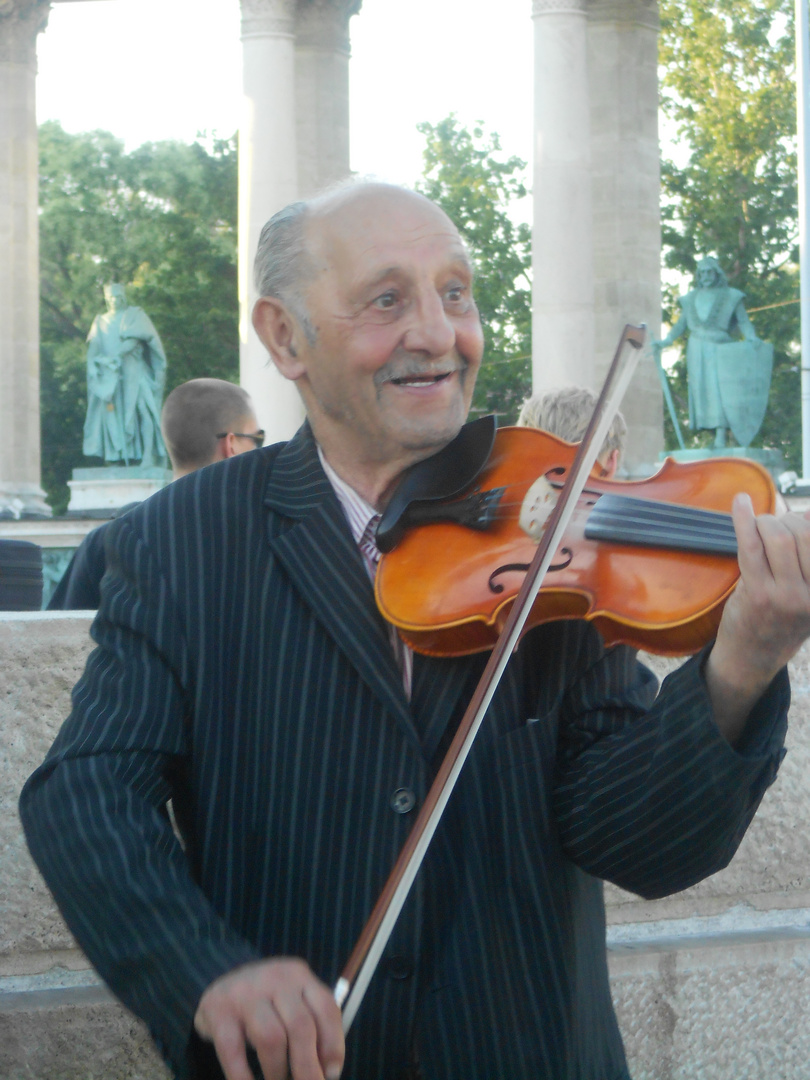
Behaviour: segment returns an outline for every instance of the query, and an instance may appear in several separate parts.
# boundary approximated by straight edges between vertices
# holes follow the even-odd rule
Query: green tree
[[[469,132],[452,115],[435,125],[424,123],[417,128],[426,137],[423,177],[416,188],[441,206],[458,228],[470,251],[476,272],[475,294],[484,330],[485,343],[484,362],[476,385],[473,413],[498,413],[501,423],[514,423],[521,404],[531,391],[531,230],[528,224],[515,222],[510,213],[514,203],[528,195],[523,179],[526,163],[513,155],[504,161],[497,133],[486,137],[480,125]]]
[[[691,278],[701,255],[717,255],[732,285],[746,293],[746,305],[759,336],[775,345],[774,373],[768,411],[756,445],[780,448],[793,468],[800,465],[801,435],[798,345],[799,325],[797,227],[793,0],[660,0],[661,109],[678,133],[672,157],[662,162],[662,223],[665,267]],[[674,368],[674,392],[684,424],[687,416],[685,363],[682,356]],[[664,318],[671,323],[677,318],[676,297],[681,288],[671,283],[665,291]],[[702,446],[711,441],[711,432],[689,434],[684,428],[687,445]],[[677,444],[668,419],[667,446],[673,449]]]
[[[67,504],[67,481],[73,468],[87,463],[82,454],[82,431],[86,407],[85,340],[94,315],[104,309],[103,285],[113,279],[126,284],[129,302],[144,307],[159,331],[168,357],[167,392],[186,379],[205,375],[235,380],[238,376],[238,315],[236,255],[236,140],[214,140],[209,151],[202,144],[156,143],[125,155],[122,144],[107,132],[69,135],[54,121],[40,127],[41,408],[42,412],[43,484],[55,511],[62,512]]]

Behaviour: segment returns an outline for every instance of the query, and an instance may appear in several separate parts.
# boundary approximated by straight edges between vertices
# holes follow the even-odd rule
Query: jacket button
[[[389,977],[400,982],[407,979],[413,974],[413,964],[408,958],[402,955],[394,955],[388,958],[386,965],[386,970]]]
[[[391,797],[390,804],[395,813],[406,814],[414,807],[416,800],[414,792],[410,789],[405,787],[395,790]]]

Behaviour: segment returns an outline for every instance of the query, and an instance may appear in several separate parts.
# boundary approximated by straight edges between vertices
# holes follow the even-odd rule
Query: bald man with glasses
[[[214,378],[199,378],[181,384],[168,395],[161,414],[162,433],[172,464],[173,480],[201,468],[263,446],[266,432],[258,428],[252,401],[246,391],[228,381]],[[105,522],[86,536],[74,554],[48,605],[48,610],[97,610],[100,600],[100,586],[106,567],[104,540],[109,522]],[[132,503],[119,510],[116,517],[140,504]]]

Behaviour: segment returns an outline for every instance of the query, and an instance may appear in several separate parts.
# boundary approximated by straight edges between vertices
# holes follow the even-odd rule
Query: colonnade
[[[657,330],[660,312],[659,156],[657,126],[657,0],[525,0],[534,25],[535,59],[533,302],[533,380],[536,389],[566,381],[598,386],[624,322],[645,321]],[[289,437],[303,416],[295,388],[275,373],[249,322],[253,303],[252,260],[261,226],[277,209],[349,174],[349,22],[363,0],[241,0],[244,92],[239,145],[239,218],[240,380],[253,397],[271,439]],[[36,38],[47,22],[51,0],[0,0],[0,432],[0,514],[48,515],[40,483],[38,344],[37,142],[35,106]],[[630,473],[651,469],[662,445],[661,395],[651,363],[641,366],[623,406],[631,430],[626,462]]]

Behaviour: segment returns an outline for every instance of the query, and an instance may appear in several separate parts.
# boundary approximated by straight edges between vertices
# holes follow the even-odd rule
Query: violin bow
[[[334,996],[342,1011],[344,1033],[348,1033],[395,925],[507,663],[517,644],[548,567],[560,543],[616,412],[633,375],[646,335],[646,327],[627,325],[623,331],[589,424],[525,578],[479,682],[417,818],[374,908],[334,989]]]

